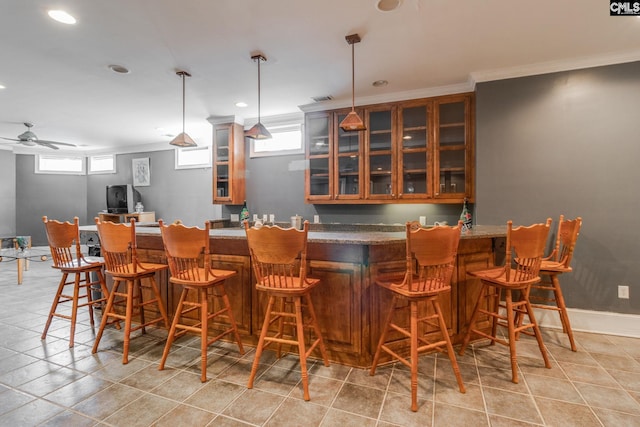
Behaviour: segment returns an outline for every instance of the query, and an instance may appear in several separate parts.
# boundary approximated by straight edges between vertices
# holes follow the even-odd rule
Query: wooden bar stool
[[[568,336],[572,352],[577,350],[558,276],[564,273],[568,273],[572,271],[570,264],[573,256],[575,246],[582,223],[581,217],[571,220],[565,220],[561,214],[558,224],[554,248],[550,255],[542,259],[540,270],[541,282],[536,284],[532,285],[532,289],[542,290],[543,294],[536,293],[535,291],[530,294],[530,300],[534,308],[557,311],[559,314],[563,330]],[[549,293],[549,291],[553,291],[554,297],[552,298],[543,295]]]
[[[380,277],[376,280],[376,284],[391,291],[394,296],[386,318],[370,370],[370,375],[374,375],[382,351],[386,352],[411,369],[411,411],[417,411],[418,359],[419,353],[435,350],[447,353],[457,380],[460,392],[465,394],[465,389],[446,325],[438,299],[441,294],[451,290],[451,280],[455,267],[457,250],[461,233],[462,221],[456,227],[440,226],[428,229],[421,228],[418,222],[406,222],[406,273],[397,280]],[[400,355],[394,348],[399,344],[399,340],[393,340],[393,348],[386,340],[389,331],[396,331],[410,341],[409,357]],[[409,327],[394,321],[394,314],[405,309],[410,309],[410,318]],[[434,312],[420,317],[419,304],[424,301],[431,303]],[[435,326],[441,333],[434,338],[426,334],[426,326]]]
[[[546,369],[551,367],[537,322],[529,298],[531,286],[540,281],[540,267],[552,218],[548,218],[546,222],[529,226],[512,227],[512,221],[507,222],[505,265],[501,267],[467,273],[481,280],[482,286],[460,352],[462,356],[473,334],[490,339],[492,345],[497,342],[509,347],[512,373],[512,382],[518,384],[516,344],[516,334],[531,328],[537,341]],[[479,313],[489,316],[492,321],[492,327],[490,335],[476,327]],[[508,329],[508,340],[497,337],[497,325]],[[517,321],[515,316],[528,316],[529,322]],[[519,297],[513,298],[514,291],[520,292]],[[503,292],[505,297],[504,303],[500,302]],[[483,304],[485,299],[490,300]],[[504,314],[500,309],[504,309]]]
[[[307,277],[307,239],[309,224],[306,220],[302,231],[292,228],[285,229],[275,226],[250,227],[245,221],[245,229],[256,280],[256,290],[265,292],[268,297],[268,302],[247,388],[252,389],[262,351],[274,342],[277,346],[277,357],[280,358],[282,344],[297,345],[300,359],[304,400],[310,400],[308,388],[307,359],[315,348],[319,347],[325,366],[329,366],[326,351],[311,299],[310,292],[320,283],[319,279]],[[305,345],[305,328],[313,331],[316,337],[307,350]],[[272,336],[267,336],[272,324],[277,325],[277,331]],[[285,334],[285,325],[291,329],[291,336]],[[309,316],[303,317],[303,307]]]
[[[207,352],[208,346],[226,335],[233,334],[241,355],[245,353],[240,338],[229,300],[224,286],[225,280],[237,274],[234,270],[211,269],[210,240],[209,233],[210,223],[205,221],[205,228],[187,227],[178,223],[166,225],[160,219],[159,224],[171,274],[170,283],[182,287],[182,291],[159,366],[159,371],[163,369],[174,339],[188,332],[200,333],[201,339],[201,381],[206,382]],[[211,339],[207,338],[209,327],[215,318],[226,318],[229,327]],[[221,308],[217,310],[214,304],[209,301],[210,294],[212,299],[217,298],[221,301]],[[200,310],[200,318],[188,318],[187,313]],[[190,293],[195,296],[195,300],[189,298]]]
[[[168,265],[160,264],[139,262],[137,255],[135,220],[131,219],[130,224],[120,224],[109,222],[103,222],[95,218],[101,246],[101,251],[105,261],[106,274],[113,279],[113,284],[96,339],[93,346],[92,353],[96,353],[105,327],[109,319],[124,320],[125,324],[123,350],[123,364],[127,364],[131,332],[141,329],[144,334],[146,326],[163,322],[166,328],[170,325],[164,304],[155,279],[155,273],[168,269]],[[146,321],[145,316],[145,309],[151,309],[152,304],[156,306],[159,313],[159,317]],[[143,297],[143,289],[149,289],[154,296],[150,299],[145,301]],[[134,316],[139,316],[139,324],[133,328]],[[124,315],[115,308],[119,306],[124,306]],[[125,284],[125,291],[119,291],[121,284]]]
[[[107,300],[108,292],[103,273],[104,262],[101,258],[93,257],[84,257],[81,251],[79,232],[79,218],[74,216],[74,223],[49,220],[46,216],[42,216],[53,262],[52,267],[61,270],[62,276],[42,334],[41,339],[45,339],[53,317],[63,318],[71,321],[69,344],[70,349],[74,346],[74,339],[77,317],[77,311],[79,307],[89,307],[89,315],[91,327],[94,328],[94,319],[93,306],[102,304]],[[60,305],[71,301],[71,316],[59,310]],[[95,291],[101,292],[102,296],[97,299],[92,299]],[[97,280],[93,281],[90,273],[95,273]],[[73,275],[73,279],[68,281],[69,275]]]

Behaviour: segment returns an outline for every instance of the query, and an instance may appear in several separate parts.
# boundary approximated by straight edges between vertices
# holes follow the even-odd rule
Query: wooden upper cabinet
[[[242,204],[246,198],[245,193],[245,150],[244,131],[242,126],[236,123],[216,124],[213,131],[213,204]]]
[[[469,95],[447,97],[436,101],[434,106],[435,134],[434,180],[435,187],[434,192],[437,199],[458,202],[467,197],[472,203],[474,200],[474,184],[473,177],[474,171],[473,167],[474,151],[473,137],[474,121],[474,107],[473,98]]]
[[[461,94],[359,107],[358,111],[368,129],[360,132],[345,132],[338,127],[350,109],[310,113],[306,114],[306,136],[308,167],[306,172],[305,193],[307,203],[360,204],[404,203],[461,203],[465,198],[474,202],[474,93]]]

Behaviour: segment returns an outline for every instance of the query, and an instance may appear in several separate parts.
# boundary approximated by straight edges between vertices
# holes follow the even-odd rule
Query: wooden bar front
[[[380,331],[391,298],[390,292],[375,285],[376,274],[402,271],[405,267],[405,232],[364,232],[310,232],[308,247],[309,275],[321,279],[322,283],[313,292],[312,297],[330,360],[342,364],[359,367],[370,367]],[[214,254],[213,267],[234,270],[239,274],[227,281],[226,286],[243,341],[250,345],[256,345],[262,323],[266,300],[255,288],[246,238],[242,229],[211,229],[211,249]],[[458,251],[457,272],[452,279],[452,293],[442,296],[441,303],[454,345],[462,341],[480,288],[475,279],[467,278],[466,272],[490,267],[496,264],[495,250],[503,246],[506,229],[502,227],[480,226],[462,237]],[[138,227],[138,253],[142,261],[167,263],[158,228]],[[181,291],[168,283],[168,275],[164,273],[157,276],[170,318],[172,317]],[[81,233],[92,233],[95,227],[81,227]]]

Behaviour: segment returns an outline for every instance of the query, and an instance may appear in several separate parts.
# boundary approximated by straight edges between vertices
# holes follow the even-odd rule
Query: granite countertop
[[[327,231],[328,226],[322,231],[310,231],[308,237],[308,241],[312,243],[338,243],[342,244],[377,245],[393,244],[405,241],[406,235],[405,231],[376,231],[370,227],[362,227],[364,230],[357,230],[358,226],[353,226],[351,230]],[[472,230],[462,234],[461,239],[506,237],[506,225],[497,226],[477,225]],[[226,239],[246,239],[245,233],[244,229],[237,227],[231,228],[220,228],[210,230],[210,236]],[[144,235],[160,235],[160,229],[156,226],[144,226],[144,224],[137,225],[137,234]],[[97,232],[96,225],[80,226],[80,232]]]

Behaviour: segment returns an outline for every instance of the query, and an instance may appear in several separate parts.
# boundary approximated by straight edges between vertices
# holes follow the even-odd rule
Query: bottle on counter
[[[247,221],[248,221],[250,216],[249,211],[247,207],[247,203],[245,199],[243,206],[241,210],[239,220],[240,218],[240,223],[242,224]]]
[[[467,198],[465,198],[464,201],[463,205],[463,209],[460,216],[460,219],[463,223],[462,231],[467,231],[472,229],[472,216],[469,210],[468,209],[467,202]]]

